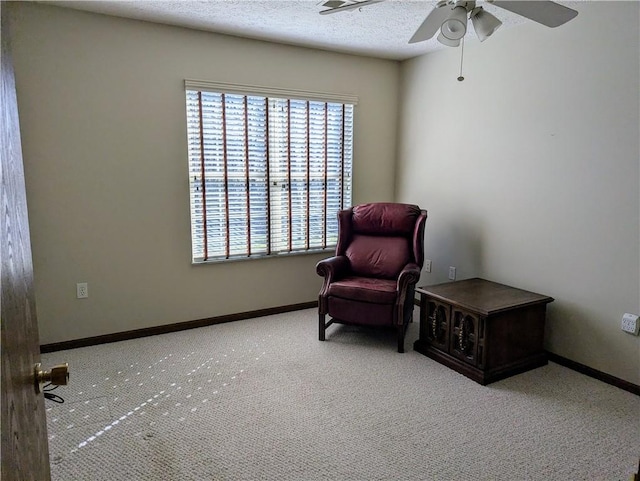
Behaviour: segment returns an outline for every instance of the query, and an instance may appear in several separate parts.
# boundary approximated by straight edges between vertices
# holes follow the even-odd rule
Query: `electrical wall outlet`
[[[449,274],[448,276],[449,280],[455,280],[456,278],[456,268],[451,266],[449,268]]]
[[[77,283],[77,298],[79,299],[88,298],[88,285],[85,281],[84,283]]]
[[[621,327],[623,331],[637,336],[639,333],[640,324],[638,315],[631,314],[629,313],[625,313],[622,318],[622,323]]]
[[[424,269],[427,273],[431,273],[432,263],[432,261],[428,259],[425,259],[424,264]]]

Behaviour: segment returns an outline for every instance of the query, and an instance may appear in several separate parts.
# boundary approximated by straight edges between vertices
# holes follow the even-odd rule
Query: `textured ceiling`
[[[443,48],[435,39],[410,45],[408,41],[437,2],[429,0],[388,0],[349,11],[325,15],[319,15],[326,0],[263,0],[139,1],[49,1],[44,3],[116,16],[143,20],[256,39],[375,57],[402,60]],[[477,3],[503,21],[503,26],[493,36],[500,35],[500,30],[531,21],[483,1]],[[472,27],[468,29],[467,40],[477,41]],[[556,2],[578,10],[574,4],[580,2]],[[549,28],[536,24],[541,29]]]

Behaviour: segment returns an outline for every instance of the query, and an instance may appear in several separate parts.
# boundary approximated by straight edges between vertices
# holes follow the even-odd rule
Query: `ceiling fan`
[[[484,10],[482,6],[476,6],[476,1],[452,0],[440,0],[408,42],[415,43],[430,39],[440,30],[437,40],[444,45],[454,47],[459,46],[467,31],[467,20],[471,19],[475,31],[480,41],[483,41],[491,35],[502,25],[501,21],[490,13]],[[486,2],[552,28],[562,25],[575,17],[579,12],[552,1],[527,1],[517,0],[513,1],[491,0],[486,0]],[[369,5],[381,2],[385,0],[329,0],[322,5],[330,8],[319,12],[323,15],[357,9]]]

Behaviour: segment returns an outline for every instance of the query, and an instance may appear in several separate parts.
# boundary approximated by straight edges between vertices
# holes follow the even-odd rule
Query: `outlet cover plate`
[[[424,268],[427,273],[431,273],[432,265],[432,261],[428,259],[425,259],[424,264]]]
[[[625,313],[622,318],[622,323],[621,327],[623,331],[637,336],[639,332],[640,323],[639,322],[639,317],[640,316],[628,313]]]
[[[86,283],[77,283],[77,298],[80,299],[88,298],[88,284]]]

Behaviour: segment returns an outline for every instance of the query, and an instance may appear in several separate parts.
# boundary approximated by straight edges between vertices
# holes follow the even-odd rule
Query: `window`
[[[259,87],[241,86],[185,80],[190,191],[192,254],[193,262],[200,262],[259,257],[316,251],[335,247],[338,233],[337,211],[351,205],[354,98],[297,91],[275,91]]]

